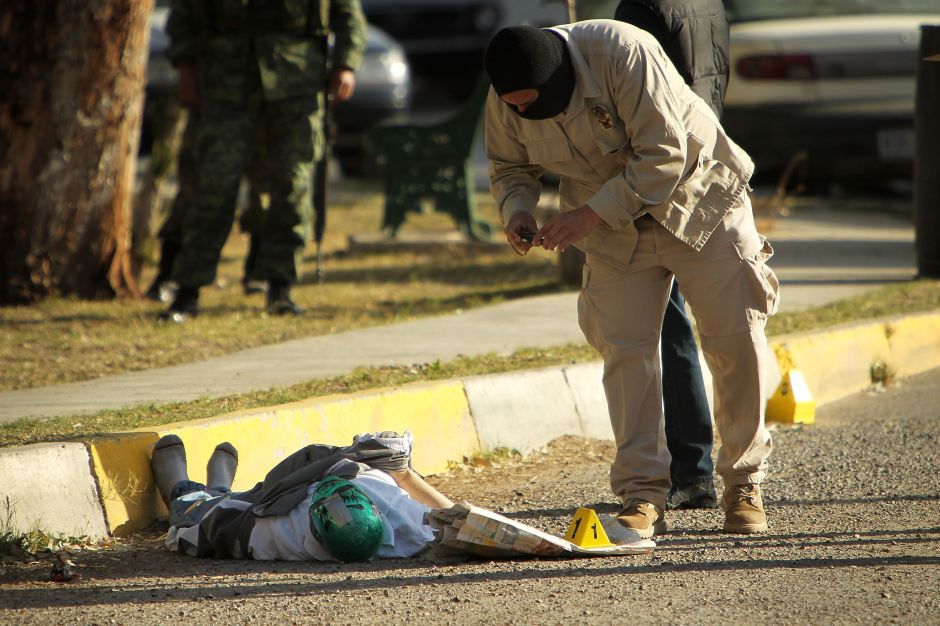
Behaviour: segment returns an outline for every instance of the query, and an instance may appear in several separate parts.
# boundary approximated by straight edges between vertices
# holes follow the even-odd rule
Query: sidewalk
[[[576,292],[518,300],[444,316],[287,342],[248,350],[195,363],[107,377],[84,382],[0,393],[0,423],[27,417],[48,417],[92,412],[142,404],[178,402],[281,387],[313,379],[343,375],[358,367],[415,364],[490,353],[507,354],[524,347],[549,347],[584,341],[577,322]],[[812,207],[795,210],[790,216],[777,218],[766,233],[777,251],[771,264],[782,281],[781,311],[791,311],[817,306],[892,282],[910,280],[916,273],[911,220],[870,211],[849,212]]]

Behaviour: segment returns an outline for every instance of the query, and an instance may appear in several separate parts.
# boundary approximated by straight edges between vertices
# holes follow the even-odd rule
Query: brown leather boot
[[[733,533],[748,534],[765,532],[768,528],[765,511],[762,502],[760,486],[756,484],[743,484],[726,487],[722,498],[721,505],[725,512],[724,530]]]
[[[623,508],[617,517],[617,521],[623,526],[636,532],[642,538],[649,538],[656,534],[661,534],[667,532],[667,525],[665,521],[663,509],[643,500],[637,499],[629,499],[625,503]]]

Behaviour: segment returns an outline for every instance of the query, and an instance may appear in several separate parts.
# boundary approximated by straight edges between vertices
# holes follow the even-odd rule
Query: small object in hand
[[[536,233],[531,231],[523,230],[518,233],[519,236],[522,242],[532,244]]]
[[[56,556],[56,560],[50,573],[50,581],[55,582],[70,582],[81,577],[81,574],[76,571],[76,566],[65,551],[59,551]]]

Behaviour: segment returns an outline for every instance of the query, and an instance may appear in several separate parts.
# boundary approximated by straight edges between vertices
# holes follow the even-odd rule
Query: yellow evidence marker
[[[565,539],[578,546],[584,548],[607,547],[615,545],[609,539],[595,511],[589,508],[581,507],[577,509],[566,533]]]
[[[816,405],[803,374],[797,369],[790,369],[786,374],[775,392],[768,401],[766,407],[766,419],[770,421],[811,424],[815,422],[815,415]]]

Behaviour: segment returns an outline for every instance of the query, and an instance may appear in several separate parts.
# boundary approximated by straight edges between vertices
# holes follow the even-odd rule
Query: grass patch
[[[20,531],[14,523],[16,504],[10,500],[6,495],[0,505],[3,510],[0,514],[0,556],[18,558],[61,550],[71,550],[92,545],[94,543],[87,537],[71,537],[47,532],[37,526],[27,531]]]
[[[83,440],[100,433],[124,432],[132,429],[154,427],[174,422],[210,417],[244,409],[268,406],[339,393],[348,393],[421,381],[445,380],[454,378],[589,361],[597,358],[597,353],[587,346],[572,345],[551,350],[529,349],[519,351],[508,357],[492,354],[475,357],[463,357],[447,362],[436,361],[428,364],[371,368],[358,368],[344,376],[315,380],[278,389],[214,398],[204,398],[191,402],[156,405],[151,404],[78,416],[64,416],[40,420],[27,418],[0,425],[0,447],[32,443]]]
[[[461,462],[451,461],[447,463],[448,471],[468,470],[474,472],[480,471],[483,468],[498,468],[513,462],[517,462],[522,459],[522,455],[518,450],[506,447],[499,447],[489,450],[481,451],[469,456],[464,456]]]
[[[436,246],[426,252],[393,252],[356,255],[347,254],[349,235],[380,232],[384,196],[375,182],[339,183],[332,194],[330,220],[323,246],[326,281],[318,285],[315,276],[315,250],[309,245],[301,267],[304,276],[294,290],[295,300],[309,312],[301,318],[270,318],[264,310],[264,295],[243,296],[241,282],[246,239],[235,229],[224,250],[215,285],[201,290],[201,316],[183,326],[156,324],[156,316],[166,305],[143,300],[89,301],[53,297],[31,307],[0,307],[0,392],[79,381],[126,372],[191,362],[263,345],[451,312],[522,296],[559,291],[555,255],[538,251],[519,259],[506,245],[494,250],[475,250],[471,256],[458,247]],[[456,228],[450,218],[440,213],[411,215],[400,232],[444,232]],[[479,194],[479,215],[493,223],[497,220],[495,206],[487,194]],[[155,268],[148,268],[143,277],[142,289],[152,280]]]
[[[926,311],[940,308],[940,280],[920,279],[907,282],[893,284],[849,298],[831,303],[821,307],[795,312],[779,313],[768,320],[767,331],[768,335],[778,335],[809,331],[855,321],[863,321],[885,316]],[[785,283],[782,289],[786,289]]]

